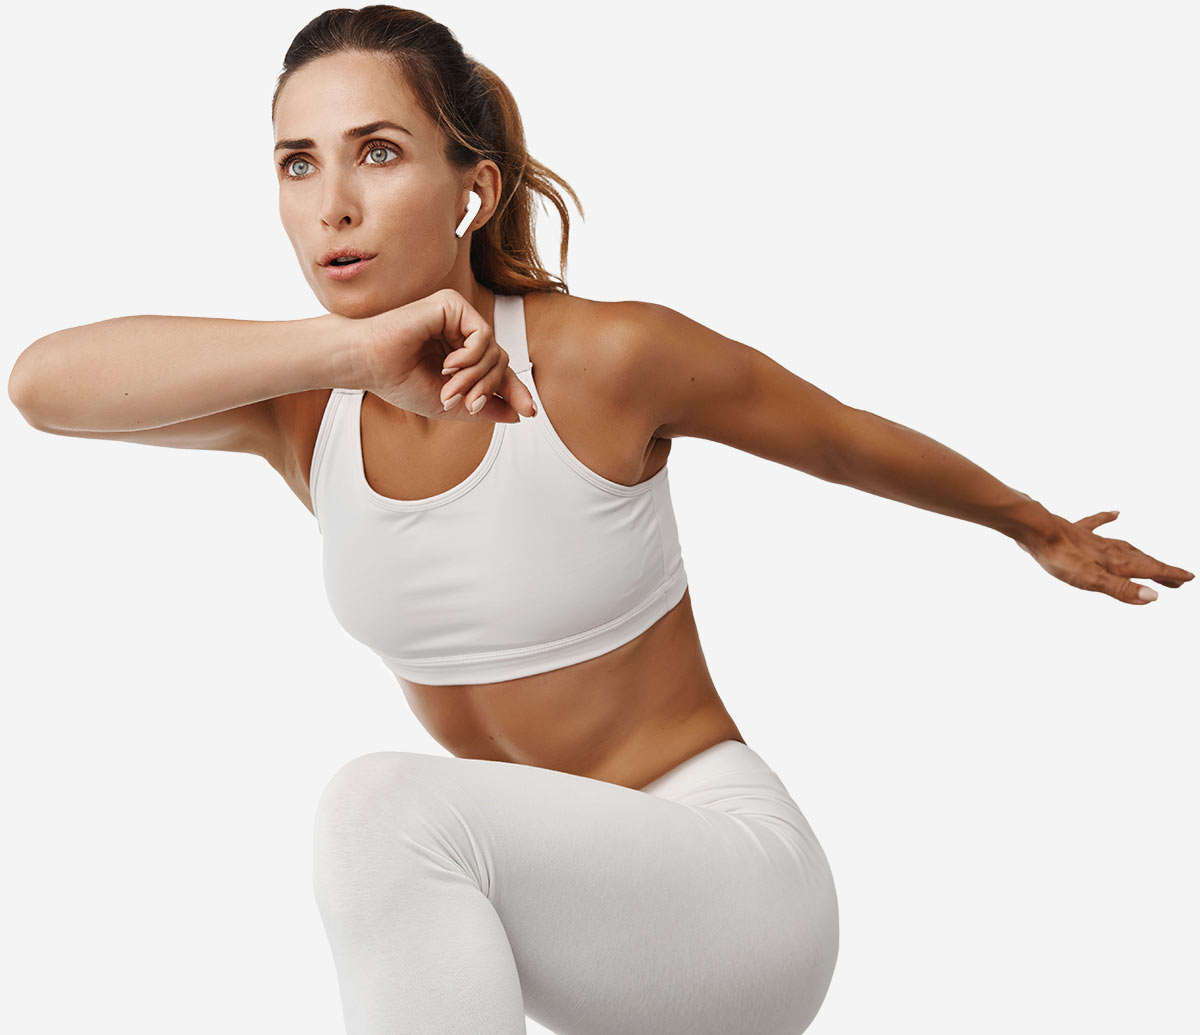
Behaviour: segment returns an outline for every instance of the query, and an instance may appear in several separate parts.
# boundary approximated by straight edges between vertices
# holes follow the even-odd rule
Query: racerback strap
[[[524,297],[520,295],[507,295],[495,294],[493,328],[496,342],[508,353],[510,369],[519,376],[524,375],[532,366],[528,353],[524,307]]]

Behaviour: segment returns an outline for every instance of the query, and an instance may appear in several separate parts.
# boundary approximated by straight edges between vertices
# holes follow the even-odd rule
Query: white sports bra
[[[529,389],[539,407],[536,416],[513,424],[495,422],[487,455],[463,482],[435,496],[414,500],[393,499],[375,492],[366,480],[362,458],[360,413],[364,390],[333,388],[318,431],[310,475],[311,498],[323,541],[323,581],[335,618],[352,637],[370,647],[396,676],[433,685],[495,682],[565,667],[611,651],[642,633],[680,601],[687,585],[665,466],[648,480],[632,486],[610,481],[584,466],[559,439],[535,385],[527,347],[523,295],[496,295],[493,328],[497,342],[509,353],[509,366]]]

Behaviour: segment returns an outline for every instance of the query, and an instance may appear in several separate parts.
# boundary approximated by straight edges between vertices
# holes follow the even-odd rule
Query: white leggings
[[[838,905],[828,861],[811,828],[783,784],[757,753],[739,741],[729,739],[702,751],[640,790],[548,769],[505,762],[387,751],[357,757],[335,773],[317,805],[314,841],[314,893],[333,953],[348,1035],[512,1035],[526,1032],[525,1015],[561,1035],[801,1035],[826,997],[838,951]]]

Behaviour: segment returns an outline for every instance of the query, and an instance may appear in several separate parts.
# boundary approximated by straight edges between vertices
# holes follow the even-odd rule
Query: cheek
[[[373,210],[379,213],[381,221],[417,235],[437,234],[444,225],[449,211],[445,192],[438,187],[421,183],[414,179],[406,182],[379,183],[371,190],[365,212]]]
[[[288,237],[295,246],[297,242],[297,236],[296,229],[299,223],[297,207],[294,198],[281,194],[279,198],[278,210],[281,222]]]

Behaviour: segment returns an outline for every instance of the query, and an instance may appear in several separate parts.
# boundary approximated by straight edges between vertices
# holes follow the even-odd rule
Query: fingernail
[[[479,412],[483,407],[486,404],[487,398],[486,396],[479,396],[468,408],[470,413],[475,414]]]
[[[537,416],[538,410],[536,403],[531,403],[532,416]]]
[[[1138,597],[1145,601],[1152,601],[1156,599],[1158,595],[1157,591],[1149,587],[1141,586],[1138,591]]]
[[[444,403],[444,409],[447,411],[456,405],[462,398],[462,393],[456,394]]]
[[[452,372],[452,368],[445,367],[440,371],[444,375],[448,374]]]

